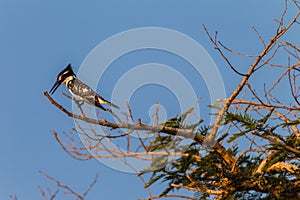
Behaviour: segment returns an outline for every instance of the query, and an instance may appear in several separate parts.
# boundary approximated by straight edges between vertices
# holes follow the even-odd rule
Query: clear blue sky
[[[68,63],[72,63],[76,72],[91,50],[101,42],[113,35],[133,28],[148,27],[162,27],[179,31],[189,36],[201,44],[213,58],[221,72],[228,96],[236,86],[240,79],[231,71],[227,67],[214,50],[200,25],[205,24],[211,31],[218,30],[221,40],[233,49],[254,53],[260,45],[251,26],[256,26],[267,39],[273,35],[274,25],[273,19],[279,17],[284,5],[281,1],[266,0],[240,1],[199,1],[195,0],[187,1],[162,0],[142,1],[138,0],[120,1],[112,0],[108,1],[50,0],[43,1],[33,0],[22,1],[12,0],[0,0],[0,61],[1,71],[0,86],[2,94],[0,100],[1,109],[0,172],[0,199],[8,199],[9,194],[15,194],[20,199],[42,199],[36,186],[40,185],[45,189],[48,185],[54,190],[52,183],[37,173],[39,169],[69,185],[78,191],[83,191],[92,180],[97,171],[100,176],[99,181],[86,199],[107,199],[111,200],[128,199],[135,199],[147,196],[139,179],[133,174],[128,174],[111,169],[95,160],[80,162],[69,157],[59,146],[50,133],[51,129],[59,132],[68,131],[74,126],[73,121],[55,108],[43,97],[43,92],[51,88],[59,71]],[[148,56],[144,62],[142,55],[129,55],[125,63],[127,64],[134,60],[129,68],[139,64],[151,62],[172,62],[171,57],[163,58],[158,58],[157,52],[152,52],[154,56]],[[240,66],[241,72],[249,66],[242,59],[236,58],[235,63]],[[65,91],[61,87],[56,95],[65,105],[70,106],[70,102],[64,98],[59,98],[60,91]],[[104,97],[110,97],[110,91],[101,85]],[[199,91],[204,103],[208,103],[206,95],[202,95]],[[290,34],[291,41],[300,35]],[[112,87],[108,81],[108,88]],[[141,103],[135,100],[135,104]]]

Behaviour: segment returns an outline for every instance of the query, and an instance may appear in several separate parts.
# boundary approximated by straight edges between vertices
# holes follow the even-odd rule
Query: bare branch
[[[300,107],[300,103],[298,99],[299,95],[297,95],[296,82],[296,77],[294,74],[292,78],[291,72],[292,71],[288,70],[288,77],[290,88],[291,93],[298,107],[299,105]]]
[[[265,49],[266,47],[266,46],[265,42],[256,28],[254,26],[252,27],[255,32],[260,40],[264,47]]]
[[[296,199],[299,195],[300,182],[299,177],[300,133],[298,129],[300,108],[299,107],[300,87],[298,86],[300,67],[299,46],[285,41],[280,41],[282,36],[288,31],[293,24],[300,24],[297,20],[300,14],[300,10],[286,23],[288,12],[287,1],[285,1],[285,7],[280,17],[273,37],[266,41],[254,26],[253,29],[264,48],[255,55],[250,55],[234,51],[218,40],[218,31],[211,35],[205,25],[203,25],[204,30],[217,52],[225,61],[229,68],[242,77],[239,84],[227,99],[218,100],[222,105],[221,109],[217,108],[219,112],[216,116],[213,126],[188,126],[187,121],[190,114],[185,115],[178,122],[176,117],[169,120],[172,125],[160,123],[158,118],[159,104],[156,105],[156,113],[151,117],[153,124],[147,124],[140,118],[135,118],[127,101],[127,110],[119,113],[113,113],[112,110],[107,110],[114,116],[115,122],[106,119],[104,114],[98,110],[95,118],[89,117],[81,108],[80,102],[68,95],[63,94],[75,102],[81,113],[73,113],[58,103],[46,92],[44,94],[51,103],[68,116],[73,118],[77,126],[70,133],[64,132],[60,134],[54,131],[51,132],[63,150],[74,159],[81,160],[88,160],[94,158],[114,158],[123,159],[125,165],[135,172],[137,172],[136,166],[127,161],[132,158],[152,163],[138,176],[147,189],[149,196],[145,200],[165,198],[198,199],[173,193],[168,193],[169,189],[182,189],[206,195],[215,199],[236,198],[236,193],[240,196],[252,191],[280,199],[286,199],[286,195],[292,195]],[[47,187],[45,191],[39,186],[39,190],[44,200],[57,197],[59,192],[63,190],[77,199],[84,199],[94,186],[98,179],[98,174],[83,194],[76,192],[70,187],[44,173],[40,172],[45,177],[56,183],[57,189],[54,194]],[[267,67],[271,70],[276,70],[282,73],[265,82],[259,87],[252,85],[256,80],[255,73],[261,72]],[[252,64],[246,69],[248,73],[241,73],[225,53],[244,57],[252,60]],[[153,196],[149,186],[157,181],[161,181],[170,186],[159,196]],[[188,138],[195,141],[186,149],[184,145],[177,145],[178,138]],[[289,89],[293,98],[291,103],[286,103],[286,94],[282,92],[281,85]],[[222,132],[218,129],[224,124],[225,129],[222,137],[217,138],[217,133]],[[203,147],[208,147],[211,152],[207,155],[201,156]],[[288,63],[284,65],[280,63],[283,55],[288,56]],[[227,137],[230,147],[226,148],[222,145]],[[76,134],[86,137],[81,143]],[[162,164],[159,168],[155,166],[160,160]],[[299,9],[298,1],[292,0]],[[118,114],[124,115],[125,119],[121,119]],[[86,122],[87,126],[80,124],[80,122]],[[151,176],[142,176],[146,173],[151,174]],[[278,95],[277,90],[284,94]]]
[[[220,54],[227,63],[232,70],[236,73],[241,76],[247,76],[247,74],[240,73],[240,72],[235,69],[229,60],[224,54],[223,52],[219,47],[217,41],[217,32],[216,32],[214,40],[212,37],[204,24],[203,23],[203,27],[210,40],[214,45],[215,48]],[[218,43],[220,44],[224,47],[221,42]]]
[[[89,186],[85,192],[81,195],[76,192],[68,186],[69,185],[64,184],[56,179],[41,171],[39,171],[39,173],[48,179],[52,181],[56,184],[58,188],[54,194],[52,195],[51,195],[50,199],[54,199],[58,193],[59,192],[59,188],[66,190],[66,191],[74,196],[78,199],[80,200],[84,200],[84,199],[90,191],[94,186],[97,181],[99,176],[98,173],[97,173],[95,178],[91,184]],[[46,199],[47,199],[45,193],[41,187],[39,187],[39,189],[41,193],[43,198]]]
[[[250,76],[254,73],[255,69],[261,61],[274,46],[278,40],[283,34],[287,32],[287,31],[296,21],[300,14],[300,10],[299,10],[294,17],[287,26],[281,29],[280,30],[269,42],[265,48],[253,63],[250,67],[247,74],[243,79],[235,91],[233,91],[231,95],[226,101],[219,113],[216,119],[211,132],[209,136],[205,139],[209,143],[214,139],[216,135],[222,121],[224,115],[227,111],[235,98],[238,96],[247,82]],[[212,42],[215,44],[214,40]]]
[[[105,120],[99,120],[90,118],[80,115],[74,114],[65,109],[65,108],[52,99],[52,97],[46,92],[43,94],[48,98],[51,103],[65,113],[70,117],[84,121],[88,123],[97,124],[105,127],[109,127],[115,129],[119,128],[123,128],[131,130],[141,130],[160,133],[165,133],[174,136],[183,136],[181,137],[192,139],[201,144],[203,143],[205,137],[202,135],[198,133],[194,133],[194,129],[182,129],[178,128],[168,127],[161,125],[152,126],[141,124],[143,123],[133,124],[128,124],[124,123],[116,124],[118,123],[109,122]],[[226,164],[230,166],[233,162],[234,158],[233,157],[223,146],[218,143],[212,148],[221,156],[221,157]],[[56,137],[57,139],[57,135],[55,135]],[[87,158],[85,159],[89,159],[91,158]]]
[[[222,195],[226,193],[225,191],[219,190],[212,190],[201,188],[197,187],[199,188],[192,187],[181,185],[176,184],[172,184],[170,185],[176,188],[181,188],[193,191],[197,191],[202,192],[209,194],[218,195]]]
[[[159,196],[152,196],[148,198],[143,198],[140,200],[151,200],[155,199],[168,198],[177,198],[184,199],[193,200],[197,200],[197,199],[187,196],[180,195],[174,194],[165,194],[167,195]]]
[[[259,173],[260,175],[263,171],[263,170],[268,163],[279,153],[280,153],[280,151],[274,150],[272,151],[269,152],[271,153],[267,154],[269,155],[265,157],[258,167],[254,174]]]
[[[287,171],[293,174],[296,172],[298,172],[299,175],[299,171],[300,171],[298,166],[288,163],[284,162],[278,162],[274,164],[265,170],[267,171],[265,172],[276,171]]]
[[[89,193],[96,183],[98,179],[99,175],[97,172],[93,182],[91,183],[87,189],[83,194],[83,197],[86,197],[88,193]]]

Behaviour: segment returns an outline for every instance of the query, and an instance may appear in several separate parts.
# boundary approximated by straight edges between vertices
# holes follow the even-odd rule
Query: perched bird
[[[51,96],[61,84],[65,84],[67,88],[72,95],[80,100],[89,104],[97,107],[105,111],[106,111],[106,107],[105,109],[101,104],[105,104],[116,108],[118,109],[120,108],[116,105],[106,100],[98,94],[91,88],[87,85],[79,80],[76,76],[72,69],[71,65],[70,63],[67,67],[58,74],[57,79],[55,83],[50,91]]]

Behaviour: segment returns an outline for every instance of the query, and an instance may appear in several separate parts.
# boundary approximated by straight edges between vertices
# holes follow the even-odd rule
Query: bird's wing
[[[91,105],[98,107],[101,109],[106,111],[106,109],[100,104],[106,104],[112,106],[116,108],[120,108],[119,107],[106,100],[94,91],[94,90],[84,83],[77,79],[76,80],[76,84],[75,82],[74,87],[78,87],[79,88],[74,88],[73,92],[75,96],[77,96],[82,100],[90,104]]]

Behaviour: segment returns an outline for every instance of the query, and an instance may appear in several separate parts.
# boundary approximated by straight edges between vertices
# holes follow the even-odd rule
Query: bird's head
[[[72,79],[76,77],[76,76],[72,69],[71,65],[70,63],[67,67],[58,74],[57,79],[55,83],[51,89],[50,92],[50,94],[53,94],[56,90],[61,84],[65,84],[67,81]]]

